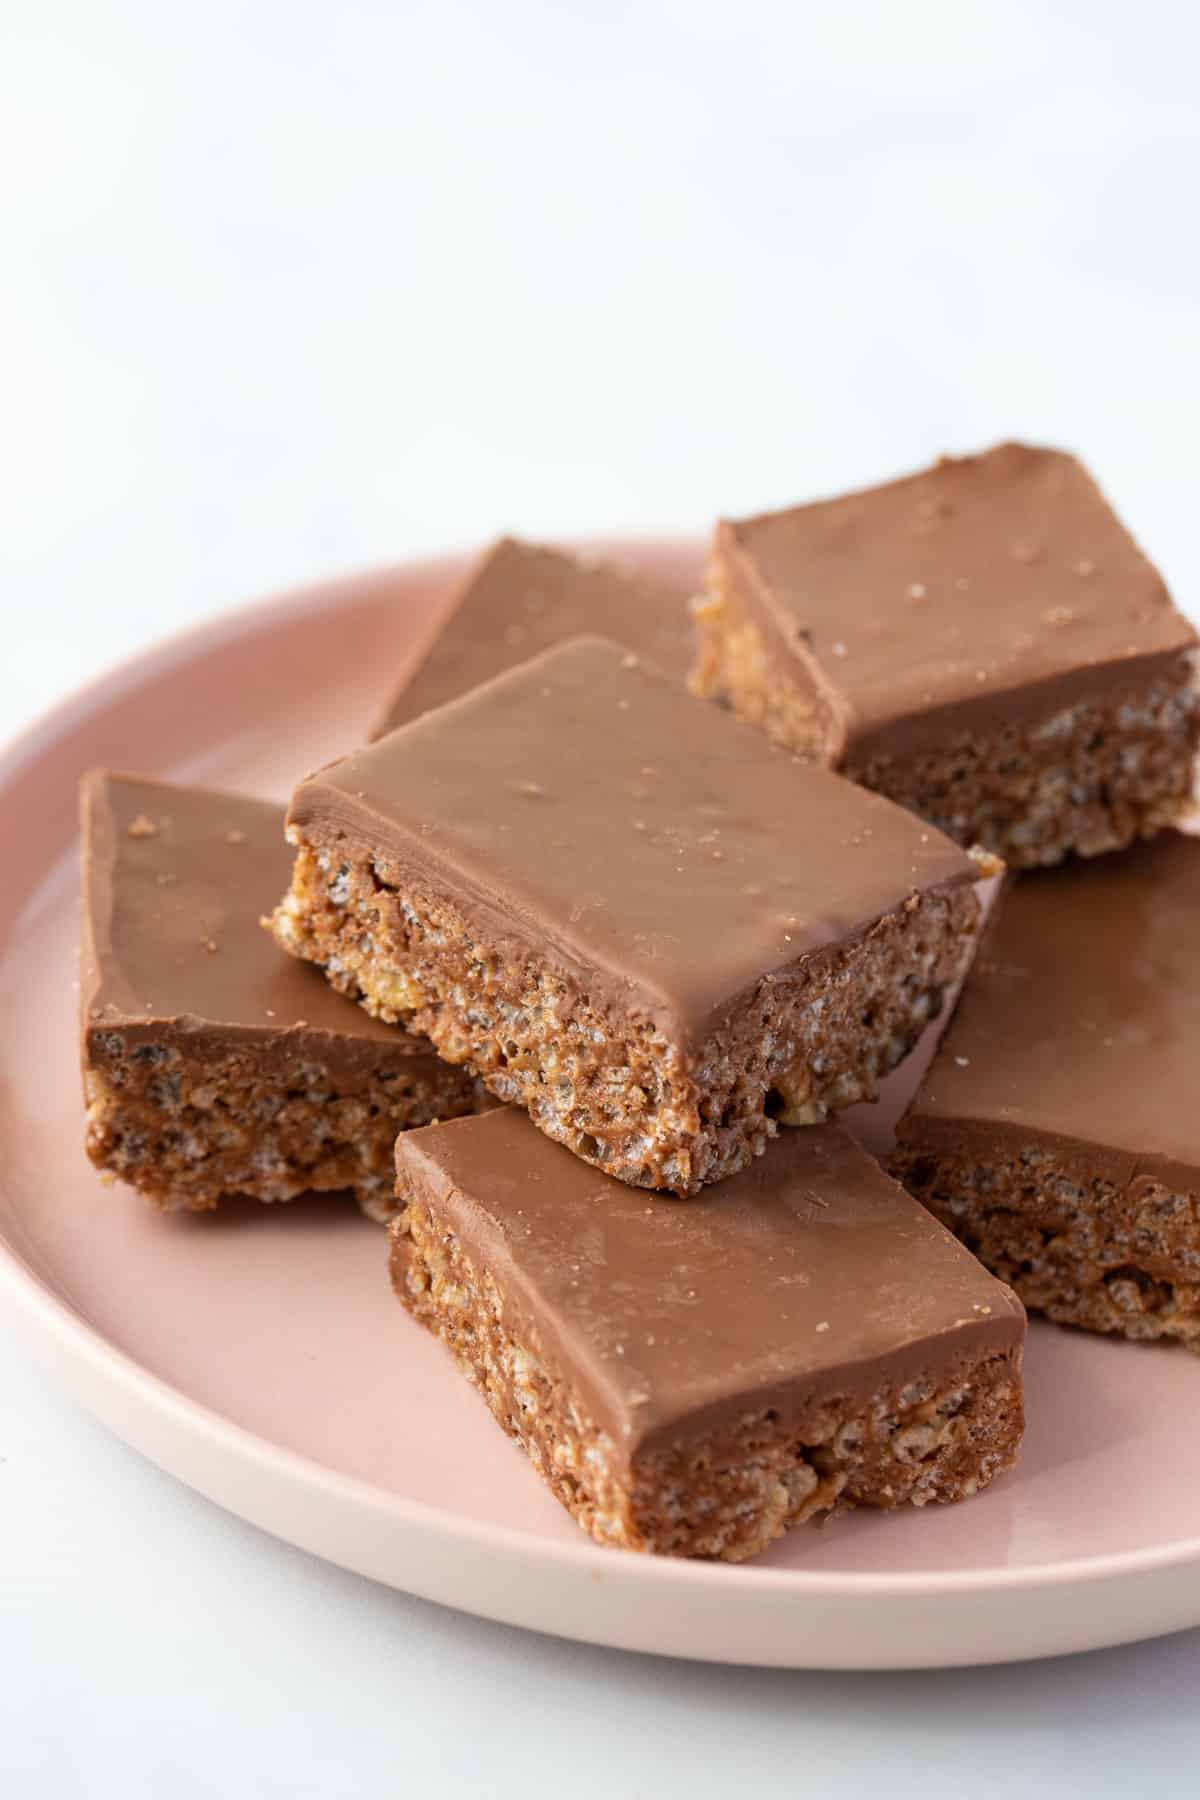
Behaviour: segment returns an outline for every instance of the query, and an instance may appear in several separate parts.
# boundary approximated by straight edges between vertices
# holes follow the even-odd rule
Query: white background
[[[868,481],[1013,434],[1080,449],[1191,609],[1200,591],[1196,449],[1200,402],[1200,31],[1184,3],[884,0],[862,5],[691,0],[245,5],[0,0],[0,727],[7,732],[110,660],[199,616],[296,581],[495,533],[683,527]],[[1199,1747],[1200,1634],[1055,1665],[935,1676],[824,1677],[703,1669],[563,1645],[464,1619],[330,1570],[226,1517],[143,1464],[63,1400],[0,1320],[0,1788],[16,1795],[233,1796],[385,1793],[715,1795],[744,1792],[927,1795],[1126,1794],[1132,1781],[1191,1792]]]

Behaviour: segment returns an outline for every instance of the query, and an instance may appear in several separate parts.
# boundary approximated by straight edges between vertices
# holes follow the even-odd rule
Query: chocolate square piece
[[[331,981],[377,1016],[425,1033],[447,1060],[476,1068],[497,1098],[524,1106],[542,1130],[622,1180],[687,1195],[743,1166],[782,1121],[806,1124],[875,1093],[878,1079],[907,1052],[963,963],[977,919],[976,864],[942,836],[886,801],[787,754],[718,709],[702,705],[616,644],[576,638],[310,777],[292,799],[288,833],[299,851],[291,890],[273,920],[282,947],[324,966]]]
[[[696,633],[688,602],[695,588],[637,576],[619,567],[506,538],[497,543],[472,570],[416,668],[391,698],[371,736],[378,737],[562,641],[578,635],[598,634],[622,643],[683,683],[694,658]]]
[[[398,1130],[491,1105],[480,1083],[436,1058],[427,1043],[372,1019],[337,996],[314,972],[279,954],[260,926],[261,913],[275,901],[290,866],[281,808],[258,800],[97,772],[83,781],[83,898],[82,1030],[88,1154],[97,1166],[132,1184],[164,1210],[211,1208],[235,1193],[266,1201],[288,1200],[307,1190],[351,1190],[371,1217],[386,1218],[393,1209],[393,1142]]]
[[[1168,1338],[1200,1351],[1200,1126],[1195,1105],[1200,1038],[1200,840],[1167,832],[1153,843],[1090,866],[1076,864],[1022,878],[1003,897],[934,1062],[899,1130],[893,1171],[993,1269],[1016,1288],[1027,1304],[1062,1322],[1139,1339]]]
[[[569,1512],[602,1545],[741,1561],[799,1522],[831,1507],[953,1501],[972,1494],[1012,1464],[1021,1433],[1023,1312],[1013,1293],[993,1279],[836,1124],[791,1134],[749,1169],[685,1206],[614,1183],[537,1134],[519,1112],[511,1109],[405,1136],[396,1143],[400,1213],[392,1228],[392,1274],[397,1297],[456,1354],[460,1367]]]
[[[1200,714],[1192,667],[1196,634],[1079,461],[1060,452],[1007,443],[984,455],[944,460],[921,474],[861,493],[718,526],[695,688],[728,699],[740,714],[798,752],[825,762],[916,812],[964,845],[978,843],[1015,867],[1052,863],[1071,851],[1092,855],[1152,834],[1190,809]]]

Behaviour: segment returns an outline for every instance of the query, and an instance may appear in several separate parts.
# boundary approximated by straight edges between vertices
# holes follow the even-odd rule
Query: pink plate
[[[83,1157],[76,1057],[75,779],[93,764],[283,796],[296,776],[353,745],[432,621],[462,563],[446,561],[366,576],[242,611],[137,660],[65,704],[10,749],[0,769],[6,872],[1,895],[0,1288],[83,1401],[132,1445],[214,1500],[295,1544],[374,1578],[471,1612],[597,1643],[712,1660],[818,1668],[896,1668],[1004,1661],[1115,1644],[1200,1623],[1200,1361],[1176,1351],[1109,1343],[1042,1326],[1033,1331],[1028,1361],[1029,1435],[1019,1471],[965,1506],[891,1515],[861,1514],[797,1532],[752,1567],[709,1567],[596,1549],[559,1509],[436,1344],[406,1319],[388,1293],[383,1237],[350,1207],[314,1201],[194,1219],[160,1219],[124,1188],[105,1188]],[[624,546],[645,566],[699,574],[695,545]],[[858,1121],[877,1143],[898,1099]]]

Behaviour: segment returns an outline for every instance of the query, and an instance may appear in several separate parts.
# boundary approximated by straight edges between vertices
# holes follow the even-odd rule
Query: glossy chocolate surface
[[[695,635],[688,603],[693,587],[634,574],[622,567],[507,538],[501,540],[474,566],[418,665],[387,705],[371,736],[377,737],[555,645],[577,635],[603,635],[646,657],[667,674],[684,681],[693,661]]]
[[[1019,877],[1001,896],[951,1022],[898,1134],[905,1146],[942,1145],[985,1157],[989,1145],[1034,1145],[1047,1139],[1070,1164],[1123,1183],[1148,1171],[1195,1190],[1200,1186],[1200,1116],[1196,1103],[1200,1069],[1200,838],[1167,832],[1134,850]]]
[[[1171,665],[1197,641],[1194,629],[1173,605],[1160,576],[1118,519],[1082,464],[1065,453],[1011,443],[974,457],[948,458],[914,476],[843,497],[720,525],[719,544],[736,574],[738,594],[778,654],[795,656],[835,703],[841,722],[840,754],[937,746],[953,729],[990,729],[1019,717],[1044,717],[1084,697],[1145,680],[1158,664]]]
[[[251,798],[94,771],[85,778],[82,789],[84,917],[81,994],[84,1028],[126,1031],[126,1035],[162,1043],[186,1040],[189,1053],[215,1052],[235,1039],[253,1039],[261,1052],[287,1058],[313,1054],[367,1067],[399,1055],[431,1055],[429,1044],[375,1020],[332,990],[319,971],[282,953],[259,922],[286,889],[291,863],[280,806]]]
[[[500,952],[536,950],[626,1010],[648,1014],[677,1041],[701,1043],[761,977],[787,969],[808,953],[854,938],[915,893],[973,882],[977,868],[959,848],[891,802],[799,760],[719,709],[697,700],[616,644],[582,637],[551,650],[308,778],[296,791],[288,818],[301,838],[335,850],[340,842],[381,859],[390,883],[447,898]]]
[[[627,1453],[651,1439],[707,1429],[747,1408],[775,1407],[784,1421],[824,1398],[862,1399],[884,1382],[946,1373],[1019,1344],[1024,1333],[1024,1311],[1009,1289],[992,1277],[839,1126],[830,1125],[786,1133],[746,1170],[685,1203],[635,1190],[592,1169],[539,1132],[514,1108],[405,1134],[397,1141],[398,1194],[426,1205],[441,1228],[454,1233],[477,1268],[494,1276],[510,1328],[519,1342],[536,1338],[560,1378],[581,1392],[594,1418]]]

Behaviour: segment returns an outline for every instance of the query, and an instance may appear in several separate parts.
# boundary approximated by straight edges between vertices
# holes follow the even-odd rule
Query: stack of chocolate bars
[[[802,1521],[841,1507],[960,1500],[1011,1467],[1022,1435],[1024,1304],[1076,1327],[1200,1347],[1200,1144],[1188,1103],[1200,975],[1200,843],[1174,829],[1190,815],[1200,721],[1193,631],[1079,462],[1057,452],[1007,445],[868,492],[717,527],[709,592],[700,599],[622,571],[506,540],[483,559],[367,746],[300,782],[286,817],[266,803],[99,772],[84,781],[84,1050],[89,1155],[166,1210],[343,1189],[389,1228],[391,1278],[400,1303],[439,1338],[557,1497],[597,1541],[630,1549],[741,1560]],[[961,999],[884,1169],[835,1121],[905,1058],[961,980]],[[1009,869],[982,934],[979,883]]]

